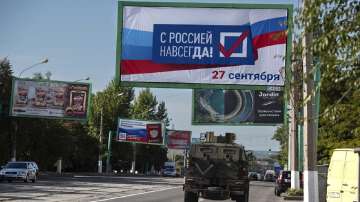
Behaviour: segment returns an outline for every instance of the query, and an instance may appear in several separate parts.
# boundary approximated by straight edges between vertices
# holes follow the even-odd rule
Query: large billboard
[[[284,86],[285,65],[290,59],[289,49],[291,40],[289,25],[291,21],[292,5],[254,5],[232,4],[206,4],[152,3],[119,2],[118,35],[116,71],[122,84],[136,86],[157,86],[197,88],[211,84],[220,87],[231,84],[235,84],[237,88],[252,86]]]
[[[164,140],[164,129],[163,125],[165,125],[161,122],[145,121],[126,119],[119,119],[118,124],[117,137],[117,141],[126,142],[136,142],[140,143],[159,144],[163,144]]]
[[[182,150],[189,149],[191,142],[191,131],[170,130],[167,130],[166,140],[166,144],[169,149],[180,149]]]
[[[282,124],[284,119],[284,110],[283,91],[265,90],[221,90],[199,89],[195,89],[193,94],[193,124],[201,125],[204,124],[216,124],[239,125],[244,124],[257,125],[271,125]]]
[[[86,119],[87,117],[90,98],[90,84],[86,83],[71,82],[44,80],[35,80],[14,78],[13,83],[10,116],[29,117],[58,118],[67,119]]]

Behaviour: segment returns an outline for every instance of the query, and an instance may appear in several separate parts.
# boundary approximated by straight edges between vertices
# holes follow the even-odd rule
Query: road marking
[[[90,201],[93,202],[99,202],[112,200],[117,199],[125,198],[133,196],[142,195],[150,193],[159,192],[167,190],[174,189],[182,187],[183,186],[176,186],[178,187],[165,188],[163,189],[150,191],[144,192],[133,194],[122,196],[110,198],[98,200]]]
[[[200,197],[199,202],[204,201],[204,200],[205,199],[201,198]]]
[[[183,180],[183,178],[175,178],[159,177],[134,177],[118,176],[92,176],[88,175],[90,176],[80,175],[75,175],[72,177],[77,178],[106,178],[110,179],[108,178],[123,179],[144,179],[149,180],[156,179],[154,180],[158,179],[162,180],[166,179],[171,180]]]

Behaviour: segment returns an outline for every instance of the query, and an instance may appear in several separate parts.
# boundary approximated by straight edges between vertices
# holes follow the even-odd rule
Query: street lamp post
[[[102,173],[102,154],[103,136],[103,107],[104,103],[102,101],[101,105],[100,120],[100,125],[99,142],[99,147],[98,164],[98,173]],[[111,171],[110,156],[109,155],[111,155],[111,136],[111,132],[110,130],[109,134],[108,147],[108,154],[106,161],[106,172],[107,172]],[[122,96],[124,94],[122,93],[118,93],[116,97]],[[89,78],[88,76],[87,78]],[[121,102],[120,104],[122,104]]]
[[[18,77],[21,78],[21,75],[26,71],[35,67],[35,66],[39,66],[37,65],[48,63],[49,60],[46,58],[44,59],[43,60],[28,67],[24,69],[20,72]]]
[[[19,120],[16,120],[15,118],[14,127],[14,132],[12,136],[12,148],[11,161],[16,161],[17,149],[16,151],[17,139],[17,133],[19,125]],[[43,60],[28,67],[23,69],[19,74],[18,77],[21,78],[21,75],[26,71],[33,68],[38,65],[48,63],[48,59],[47,58],[43,59]]]
[[[86,81],[90,80],[90,77],[86,77],[81,79],[79,79],[72,82]]]

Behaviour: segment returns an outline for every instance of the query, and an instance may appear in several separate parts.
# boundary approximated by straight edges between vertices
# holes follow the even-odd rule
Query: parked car
[[[2,171],[5,166],[1,166],[0,169],[0,182],[4,180],[4,173]]]
[[[259,173],[255,172],[249,172],[248,176],[249,180],[255,180],[258,181],[256,180],[261,180],[261,175]]]
[[[327,184],[327,197],[326,195],[327,202],[346,202],[359,201],[360,193],[359,195],[360,172],[360,168],[359,164],[360,160],[360,148],[354,148],[352,149],[335,149],[332,155],[328,171]]]
[[[38,179],[39,175],[39,168],[36,162],[32,161],[28,162],[31,163],[34,168],[36,172],[36,176]]]
[[[275,174],[274,170],[267,170],[265,173],[264,177],[264,181],[268,181],[273,182],[275,181]]]
[[[280,173],[278,177],[275,182],[275,195],[279,196],[284,192],[290,187],[291,187],[291,171],[280,171]]]
[[[23,162],[20,161],[16,162],[11,162],[7,163],[5,167],[2,169],[0,174],[3,175],[4,175],[4,180],[5,178],[8,182],[12,182],[14,180],[23,180],[24,182],[28,182],[30,179],[33,183],[35,182],[37,178],[36,173],[36,169],[31,162]]]

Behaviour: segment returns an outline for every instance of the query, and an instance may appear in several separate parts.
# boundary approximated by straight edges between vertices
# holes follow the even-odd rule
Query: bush
[[[287,195],[290,196],[303,196],[303,190],[301,189],[288,189],[286,192]]]

